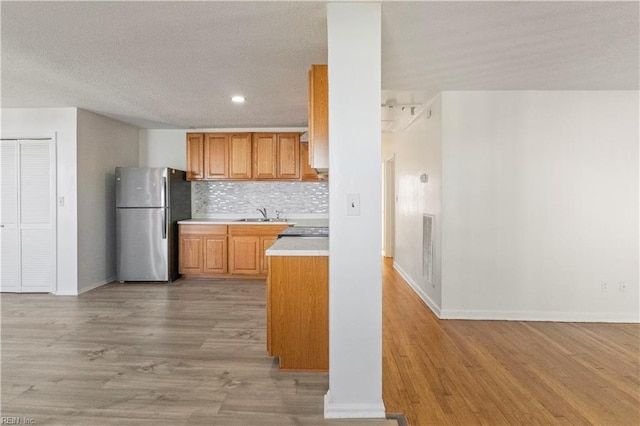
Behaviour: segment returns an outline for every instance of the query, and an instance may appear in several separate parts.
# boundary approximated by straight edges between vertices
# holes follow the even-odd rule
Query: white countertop
[[[178,221],[178,224],[207,225],[281,225],[304,226],[328,226],[328,219],[318,218],[320,219],[308,218],[290,218],[279,221],[259,222],[239,222],[238,219],[222,218],[205,218],[201,219],[190,219]]]
[[[323,237],[316,237],[312,238],[306,237],[281,237],[265,251],[266,256],[329,256],[329,238]]]

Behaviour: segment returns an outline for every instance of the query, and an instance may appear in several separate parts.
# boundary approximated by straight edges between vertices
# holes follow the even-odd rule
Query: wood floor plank
[[[276,360],[267,356],[265,348],[265,307],[264,281],[227,281],[185,280],[170,284],[109,284],[75,298],[49,296],[0,294],[1,320],[1,414],[31,417],[37,424],[70,425],[292,425],[396,425],[394,420],[323,420],[322,401],[328,387],[328,374],[278,372]],[[411,425],[561,425],[565,424],[640,425],[640,325],[438,320],[385,260],[383,271],[383,396],[387,412],[406,414]]]
[[[390,425],[398,422],[382,419],[358,421],[344,420],[332,421],[323,419],[323,400],[328,388],[328,375],[323,373],[286,373],[278,370],[277,361],[266,354],[266,306],[264,281],[220,280],[185,280],[170,284],[110,284],[73,298],[33,294],[0,294],[1,322],[0,350],[1,416],[17,416],[33,419],[35,424],[60,425],[244,425]]]
[[[640,324],[608,324],[439,320],[393,269],[392,260],[386,258],[383,267],[383,395],[387,412],[404,412],[412,425],[482,424],[491,425],[544,425],[561,424],[640,425]],[[403,349],[393,350],[393,345],[401,345]]]

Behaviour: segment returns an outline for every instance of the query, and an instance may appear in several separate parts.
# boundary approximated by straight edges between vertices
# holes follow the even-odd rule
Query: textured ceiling
[[[306,126],[307,89],[306,72],[311,63],[327,63],[326,6],[321,2],[0,2],[1,23],[2,107],[53,107],[76,106],[148,128],[196,128]],[[639,2],[389,2],[383,4],[382,29],[382,102],[422,103],[441,90],[470,90],[639,89]],[[248,97],[245,105],[231,105],[228,97],[239,92]]]

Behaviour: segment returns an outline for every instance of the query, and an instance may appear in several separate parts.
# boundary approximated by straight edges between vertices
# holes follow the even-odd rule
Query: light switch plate
[[[360,194],[347,194],[347,215],[350,216],[359,216],[360,214]]]

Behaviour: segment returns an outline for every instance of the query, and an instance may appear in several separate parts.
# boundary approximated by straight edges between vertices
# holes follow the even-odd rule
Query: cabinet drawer
[[[223,235],[227,235],[227,225],[213,225],[196,224],[192,225],[179,225],[180,234],[194,234]]]
[[[277,235],[283,230],[289,227],[291,225],[229,225],[228,230],[230,235],[249,235],[253,236],[272,235]]]

